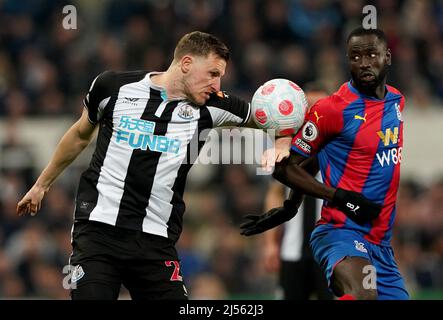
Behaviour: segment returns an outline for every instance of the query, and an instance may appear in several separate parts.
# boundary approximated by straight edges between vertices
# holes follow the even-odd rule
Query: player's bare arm
[[[381,205],[373,202],[367,199],[360,193],[342,189],[330,187],[318,181],[300,165],[304,161],[305,157],[294,152],[291,152],[291,156],[287,159],[276,165],[276,168],[273,174],[274,178],[293,189],[308,195],[326,200],[332,205],[337,207],[350,218],[359,224],[363,224],[376,218],[380,213],[381,209]]]
[[[359,224],[363,224],[374,219],[380,214],[381,206],[365,198],[362,194],[344,189],[330,187],[316,180],[312,174],[305,169],[308,168],[311,170],[318,168],[310,159],[291,151],[291,156],[277,164],[274,172],[273,177],[293,190],[292,194],[288,200],[284,201],[283,207],[275,208],[261,215],[248,215],[244,217],[243,222],[239,227],[242,229],[241,234],[248,236],[260,233],[277,226],[293,218],[297,212],[297,210],[301,203],[303,194],[326,200],[332,205],[337,207],[350,218]]]
[[[336,190],[335,188],[329,187],[317,180],[300,165],[306,160],[306,157],[295,153],[291,153],[290,157],[276,164],[273,177],[282,183],[294,190],[299,190],[305,194],[330,201],[332,201]]]
[[[241,234],[248,236],[260,233],[273,228],[293,218],[296,214],[303,200],[304,194],[302,190],[296,188],[291,191],[289,199],[283,202],[283,206],[274,208],[261,215],[246,215],[243,219],[243,223],[239,226],[242,229]],[[318,165],[315,156],[310,158],[305,158],[299,163],[300,167],[305,168],[307,173],[315,176],[318,171]]]
[[[18,215],[29,214],[34,215],[41,209],[41,202],[44,196],[49,190],[51,186],[57,178],[69,164],[73,162],[76,158],[85,148],[88,145],[92,138],[95,126],[90,123],[88,119],[88,113],[86,109],[84,109],[80,119],[70,127],[60,141],[50,161],[46,167],[42,172],[33,186],[18,203],[16,210]]]

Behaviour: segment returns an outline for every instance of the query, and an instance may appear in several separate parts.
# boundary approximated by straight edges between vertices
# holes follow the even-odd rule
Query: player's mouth
[[[371,81],[375,80],[375,74],[374,74],[371,72],[362,72],[360,75],[360,79],[364,81]]]

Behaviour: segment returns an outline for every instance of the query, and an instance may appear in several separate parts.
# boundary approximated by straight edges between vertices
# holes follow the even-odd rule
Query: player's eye
[[[361,58],[357,55],[353,55],[352,57],[351,55],[351,60],[355,62],[359,60]]]

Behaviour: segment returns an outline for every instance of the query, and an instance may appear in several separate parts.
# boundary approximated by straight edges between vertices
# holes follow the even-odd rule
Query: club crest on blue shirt
[[[367,253],[367,249],[364,247],[364,243],[362,242],[360,242],[356,240],[354,240],[355,248],[355,249],[364,253]]]

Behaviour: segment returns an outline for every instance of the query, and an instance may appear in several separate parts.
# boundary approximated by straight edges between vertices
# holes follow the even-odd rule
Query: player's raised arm
[[[283,206],[270,209],[266,213],[259,215],[250,214],[245,216],[240,226],[242,235],[249,236],[264,232],[265,231],[274,228],[291,219],[296,215],[304,197],[304,193],[298,189],[296,189],[291,191],[289,199],[283,201]],[[315,158],[305,159],[304,163],[299,164],[303,167],[310,167],[312,162],[315,162]]]
[[[16,211],[18,215],[29,213],[34,216],[40,209],[42,199],[56,179],[63,171],[85,148],[89,143],[93,135],[95,125],[91,124],[88,118],[88,114],[87,109],[84,109],[82,115],[78,121],[69,128],[60,141],[50,161],[46,167],[42,172],[33,186],[18,203]]]
[[[367,199],[360,193],[342,189],[330,187],[318,181],[299,165],[304,161],[305,157],[292,151],[291,156],[287,159],[276,165],[276,168],[273,174],[274,178],[293,189],[297,189],[308,195],[326,200],[332,205],[337,207],[350,218],[359,224],[363,224],[376,218],[380,213],[381,209],[381,205],[375,203]]]

